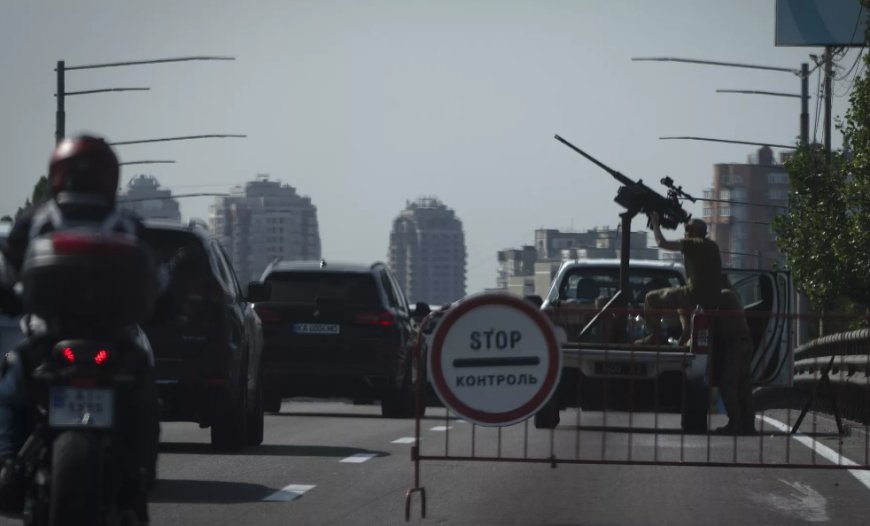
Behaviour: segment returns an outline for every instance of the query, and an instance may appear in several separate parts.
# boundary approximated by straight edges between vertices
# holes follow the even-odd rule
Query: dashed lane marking
[[[452,429],[452,426],[437,426],[430,428],[431,431],[442,432]]]
[[[401,444],[412,444],[416,442],[416,438],[414,437],[403,437],[392,441],[392,443]]]
[[[308,491],[316,487],[315,485],[291,484],[262,499],[262,501],[275,502],[287,502],[292,501],[300,497]]]
[[[376,457],[377,455],[373,453],[359,453],[343,459],[339,462],[346,463],[360,463],[365,462],[370,459]]]

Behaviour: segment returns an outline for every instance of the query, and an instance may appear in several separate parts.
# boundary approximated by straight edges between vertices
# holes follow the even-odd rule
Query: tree
[[[26,209],[40,204],[46,201],[50,198],[50,189],[47,176],[44,175],[39,177],[31,193],[31,197],[27,199],[23,207],[20,207],[17,211],[15,215],[16,218]]]
[[[870,305],[870,79],[866,70],[870,65],[870,56],[864,54],[865,73],[855,78],[846,117],[837,123],[837,128],[843,135],[843,151],[833,152],[830,166],[826,166],[824,150],[816,144],[799,148],[786,165],[790,178],[789,210],[773,221],[778,243],[784,253],[797,287],[806,293],[814,308],[824,311],[840,308],[853,311]],[[870,0],[860,0],[864,9],[870,11]],[[865,33],[865,42],[870,42],[870,28]]]
[[[39,178],[34,187],[30,200],[33,205],[38,205],[46,201],[50,198],[50,190],[47,176],[44,175]]]

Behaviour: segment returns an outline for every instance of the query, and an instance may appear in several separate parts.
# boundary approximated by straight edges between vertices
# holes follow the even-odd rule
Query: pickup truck
[[[535,417],[535,427],[553,429],[559,422],[559,409],[578,406],[584,410],[610,410],[640,412],[681,412],[681,427],[687,433],[705,433],[708,425],[711,362],[716,343],[705,337],[701,323],[709,323],[710,316],[694,316],[692,324],[693,337],[688,346],[678,342],[681,331],[679,320],[675,315],[662,317],[662,345],[634,344],[647,333],[642,315],[645,295],[649,290],[685,284],[685,271],[680,263],[655,260],[631,260],[629,268],[629,290],[625,299],[628,308],[614,309],[612,300],[620,288],[620,261],[607,259],[568,260],[559,267],[546,297],[542,298],[541,309],[552,322],[562,343],[563,369],[559,387],[550,401]],[[793,339],[791,317],[793,296],[789,274],[783,271],[739,269],[724,269],[724,273],[740,297],[745,309],[755,349],[751,368],[753,385],[790,385],[793,365]]]

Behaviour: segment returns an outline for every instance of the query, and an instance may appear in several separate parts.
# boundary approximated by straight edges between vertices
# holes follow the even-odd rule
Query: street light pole
[[[65,92],[65,75],[66,71],[115,67],[174,62],[215,60],[235,60],[235,57],[209,56],[193,56],[189,57],[170,58],[123,62],[107,63],[73,66],[66,66],[65,61],[57,61],[56,70],[56,77],[57,91],[55,136],[56,144],[66,135],[65,96],[73,95],[119,91],[142,91],[150,88],[119,88],[92,90],[76,92]]]
[[[240,134],[207,134],[205,135],[182,136],[137,140],[127,141],[109,142],[108,144],[112,146],[139,144],[162,142],[187,140],[191,140],[209,138],[246,138],[248,135]]]
[[[804,146],[808,144],[809,117],[808,110],[808,78],[810,73],[807,63],[802,63],[799,71],[791,68],[757,65],[740,63],[725,62],[690,59],[667,57],[641,57],[639,58],[632,58],[633,61],[667,61],[699,64],[764,70],[786,72],[794,74],[800,77],[801,83],[800,145]]]

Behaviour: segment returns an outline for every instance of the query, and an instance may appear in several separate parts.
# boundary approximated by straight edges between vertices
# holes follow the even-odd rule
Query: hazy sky
[[[120,87],[150,87],[151,91],[84,95],[67,98],[67,132],[91,131],[116,141],[215,133],[246,133],[247,139],[215,139],[117,147],[121,160],[172,159],[176,164],[124,167],[123,182],[140,173],[151,174],[177,193],[223,192],[262,173],[293,186],[317,205],[324,258],[336,260],[385,261],[391,222],[410,200],[429,195],[439,197],[463,221],[468,251],[468,293],[495,285],[496,251],[532,243],[535,228],[584,229],[617,224],[620,207],[612,201],[618,186],[608,175],[552,138],[557,133],[623,173],[663,190],[658,180],[667,174],[696,197],[711,184],[714,163],[743,162],[756,147],[705,142],[659,140],[660,136],[685,135],[793,144],[799,132],[799,99],[716,93],[717,88],[799,93],[800,79],[788,73],[661,62],[635,62],[632,57],[668,56],[797,68],[822,49],[774,46],[774,0],[378,1],[79,1],[0,0],[0,145],[0,213],[12,213],[25,200],[45,166],[54,139],[55,61],[66,60],[67,66],[197,55],[235,56],[232,62],[195,62],[75,71],[66,73],[67,91]],[[182,215],[206,218],[211,198],[182,199]],[[835,114],[845,112],[851,76],[835,83]],[[815,129],[817,74],[810,80],[811,135]],[[858,54],[853,49],[840,62],[844,76]],[[700,218],[701,202],[686,208]],[[645,218],[635,219],[634,230],[645,229]]]

